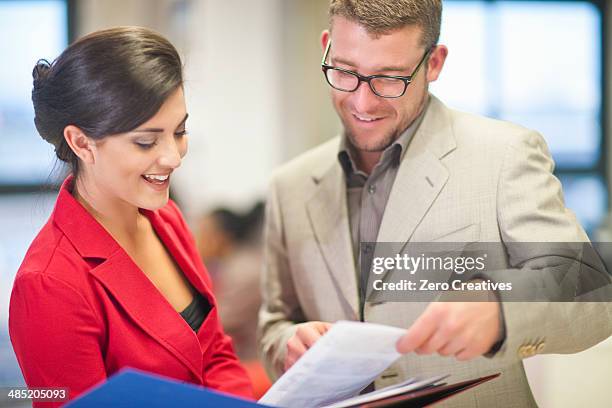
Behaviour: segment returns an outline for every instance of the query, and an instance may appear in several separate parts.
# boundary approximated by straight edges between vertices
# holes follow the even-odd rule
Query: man
[[[518,243],[523,242],[585,242],[589,240],[571,212],[565,208],[559,181],[551,174],[553,164],[542,136],[519,126],[453,111],[428,92],[428,84],[440,76],[448,50],[438,43],[442,6],[440,0],[331,0],[329,31],[322,32],[323,70],[331,89],[332,102],[343,124],[344,134],[306,153],[277,170],[271,185],[265,233],[264,303],[260,315],[260,347],[269,372],[276,377],[289,368],[337,319],[360,320],[408,328],[396,347],[405,355],[374,382],[377,389],[416,376],[450,374],[453,381],[502,372],[499,378],[447,402],[453,406],[535,406],[521,360],[538,353],[569,353],[583,350],[610,336],[612,315],[609,303],[498,303],[499,292],[480,302],[368,302],[362,255],[374,250],[367,242],[464,242]],[[515,251],[498,256],[505,272],[537,260],[531,267],[543,275],[554,258]]]

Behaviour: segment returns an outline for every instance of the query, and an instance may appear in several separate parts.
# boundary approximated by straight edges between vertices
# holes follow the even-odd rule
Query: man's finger
[[[413,351],[422,345],[434,334],[436,327],[435,321],[430,316],[429,309],[427,309],[408,330],[406,334],[399,339],[396,345],[398,352],[403,354],[412,352]]]
[[[306,352],[307,348],[306,346],[300,338],[296,335],[291,338],[290,339],[287,344],[288,354],[290,356],[296,356],[296,359],[297,358]]]
[[[415,349],[418,354],[430,354],[436,352],[450,342],[452,339],[447,336],[444,331],[443,331],[438,328],[430,338],[420,346]]]
[[[310,326],[305,326],[296,333],[300,341],[305,345],[306,349],[310,348],[321,336],[320,332]]]
[[[318,322],[320,323],[316,325],[316,329],[317,329],[320,335],[322,335],[326,333],[332,326],[332,324],[327,322]]]
[[[449,342],[445,346],[438,350],[438,353],[443,356],[451,356],[455,355],[464,350],[467,345],[464,342],[462,338],[456,337]]]
[[[479,353],[477,349],[473,346],[469,346],[455,355],[456,359],[460,361],[466,361],[474,358],[482,354],[483,353]]]

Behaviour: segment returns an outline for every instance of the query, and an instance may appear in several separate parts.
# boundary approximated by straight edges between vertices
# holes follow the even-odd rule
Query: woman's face
[[[93,182],[100,198],[108,202],[116,200],[141,208],[153,210],[163,207],[169,199],[169,185],[172,173],[180,164],[187,151],[187,138],[185,124],[187,116],[183,91],[180,87],[172,93],[153,117],[133,131],[107,137],[103,139],[94,141],[93,154],[94,158],[93,163],[87,166],[85,182],[86,189]]]

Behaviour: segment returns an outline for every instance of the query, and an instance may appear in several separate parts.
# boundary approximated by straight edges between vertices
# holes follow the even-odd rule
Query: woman
[[[186,118],[181,61],[174,47],[158,34],[144,28],[122,27],[96,32],[81,39],[67,49],[51,64],[39,62],[33,71],[34,87],[32,92],[36,127],[43,138],[54,146],[58,158],[72,166],[72,174],[63,182],[53,213],[30,247],[16,277],[10,301],[9,328],[12,343],[27,384],[31,387],[67,387],[71,399],[124,367],[131,367],[247,397],[251,396],[250,384],[234,353],[230,340],[221,329],[207,271],[199,258],[193,238],[179,210],[169,198],[169,182],[187,150]]]

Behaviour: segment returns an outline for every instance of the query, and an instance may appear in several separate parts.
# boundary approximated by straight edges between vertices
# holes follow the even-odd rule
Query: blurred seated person
[[[237,355],[244,364],[254,384],[256,397],[269,386],[269,381],[257,358],[256,332],[259,308],[261,304],[260,283],[260,271],[262,263],[261,240],[261,228],[263,223],[264,203],[258,202],[245,214],[240,214],[225,208],[218,208],[210,212],[200,220],[198,232],[198,242],[200,253],[204,262],[210,269],[214,285],[214,291],[218,302],[220,319],[226,333],[232,337]]]

